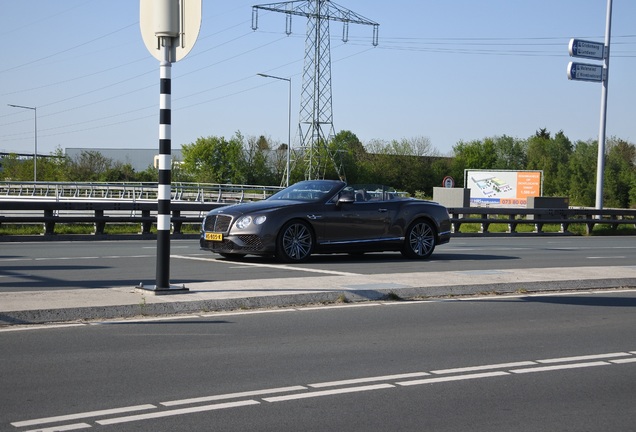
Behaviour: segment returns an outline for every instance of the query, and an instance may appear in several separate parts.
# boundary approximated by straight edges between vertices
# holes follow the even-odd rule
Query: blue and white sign
[[[577,63],[573,62],[569,62],[567,69],[567,75],[568,79],[573,80],[587,81],[594,82],[603,82],[604,78],[604,70],[603,65],[589,64]]]
[[[603,60],[604,56],[605,48],[603,43],[588,41],[572,38],[569,43],[569,52],[570,56],[584,58],[599,60]]]

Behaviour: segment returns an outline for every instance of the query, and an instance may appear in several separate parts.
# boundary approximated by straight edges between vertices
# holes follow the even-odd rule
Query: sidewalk
[[[485,294],[522,293],[540,291],[581,290],[628,287],[636,287],[636,266],[610,266],[606,267],[590,267],[406,273],[402,274],[338,276],[270,279],[255,281],[204,282],[187,285],[188,292],[157,295],[154,291],[141,289],[133,286],[102,289],[78,289],[0,293],[0,325],[105,319],[242,309],[284,307],[347,301],[375,301],[397,296],[402,300]]]

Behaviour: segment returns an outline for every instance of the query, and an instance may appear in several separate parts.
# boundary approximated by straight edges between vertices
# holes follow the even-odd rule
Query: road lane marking
[[[636,363],[636,358],[626,358],[624,359],[611,360],[608,362],[612,363],[617,364]]]
[[[492,377],[509,375],[509,373],[504,371],[494,371],[496,372],[491,372],[472,374],[445,377],[427,378],[415,380],[400,382],[395,383],[400,386],[409,386],[435,383],[468,380],[473,379],[488,378]]]
[[[62,422],[71,420],[75,420],[93,417],[98,417],[108,415],[119,414],[137,411],[156,409],[157,407],[151,404],[144,404],[146,405],[141,405],[103,410],[78,413],[67,415],[58,416],[36,419],[16,422],[10,423],[16,427],[23,427],[58,422]]]
[[[362,274],[356,273],[346,272],[300,267],[296,267],[279,264],[272,264],[248,262],[242,262],[222,260],[214,258],[204,258],[191,256],[171,255],[171,258],[175,258],[189,260],[214,262],[218,263],[244,266],[249,267],[257,267],[270,268],[295,271],[315,273],[348,276],[359,276]]]
[[[431,371],[432,374],[443,374],[460,373],[482,371],[480,370],[498,369],[516,367],[525,366],[536,365],[537,363],[533,361],[523,361],[521,362],[503,363],[499,364],[487,365],[471,367],[467,367],[447,369]]]
[[[570,369],[636,363],[636,351],[565,357],[533,361],[524,361],[439,370],[428,372],[418,372],[351,379],[310,384],[303,386],[295,386],[275,388],[186,399],[164,402],[160,404],[166,407],[235,398],[262,396],[278,393],[294,392],[298,393],[261,398],[265,402],[278,402],[368,391],[409,386],[470,380],[538,372],[546,372]],[[216,410],[261,404],[259,400],[249,399],[239,401],[152,412],[107,419],[99,419],[94,422],[100,425],[108,425]],[[82,418],[106,416],[162,408],[151,404],[107,410],[96,411],[10,423],[16,427],[20,427],[60,422]],[[69,430],[91,427],[85,423],[77,423],[36,430],[40,431]],[[318,391],[311,391],[311,389],[356,384],[377,381],[393,381],[382,383]],[[464,372],[484,370],[488,369],[507,369],[480,373],[467,374]],[[452,374],[456,375],[430,377],[431,374]],[[428,377],[404,381],[399,380],[414,377]],[[597,360],[599,361],[579,362],[583,360]],[[531,367],[514,369],[526,365]],[[550,364],[547,366],[535,366],[541,364]],[[605,362],[599,359],[610,359]]]
[[[570,364],[549,366],[529,368],[519,369],[515,369],[509,371],[512,373],[521,374],[525,373],[542,372],[560,370],[582,368],[600,366],[606,366],[611,364],[603,361],[598,361],[596,362],[578,363],[574,363]]]
[[[261,404],[260,402],[253,400],[246,400],[244,401],[209,405],[187,408],[165,411],[121,417],[95,421],[97,424],[104,425],[110,425],[145,420],[155,419],[187,414],[197,413],[216,410],[240,407],[244,406]]]
[[[626,352],[618,352],[616,353],[610,353],[594,355],[589,355],[569,357],[557,358],[551,359],[537,360],[537,363],[545,364],[571,362],[575,361],[594,360],[619,357],[624,357],[630,354]]]
[[[379,384],[366,386],[350,387],[342,389],[338,389],[321,391],[281,396],[266,398],[262,399],[268,402],[277,402],[301,399],[335,395],[352,393],[392,388],[396,386],[386,383],[388,384]]]
[[[61,426],[57,426],[46,428],[42,428],[24,432],[61,432],[75,430],[91,428],[92,426],[86,423],[76,423],[74,424],[65,425]]]
[[[269,389],[234,393],[185,399],[159,403],[164,406],[173,406],[215,401],[220,400],[237,398],[261,396],[267,394],[289,392],[307,390],[307,387],[303,386],[292,386],[286,387]]]
[[[401,374],[393,375],[389,375],[374,377],[362,378],[327,382],[311,384],[308,384],[309,387],[316,388],[320,388],[364,383],[378,381],[385,381],[408,378],[424,376],[430,375],[429,373],[423,372],[418,372],[414,373]]]

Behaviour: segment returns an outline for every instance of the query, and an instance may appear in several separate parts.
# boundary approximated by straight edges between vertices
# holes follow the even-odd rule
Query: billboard
[[[492,207],[526,207],[527,203],[527,197],[537,197],[542,195],[542,189],[543,171],[535,171],[495,170],[471,170],[467,169],[464,173],[465,176],[464,181],[465,188],[470,188],[470,200],[471,206]]]

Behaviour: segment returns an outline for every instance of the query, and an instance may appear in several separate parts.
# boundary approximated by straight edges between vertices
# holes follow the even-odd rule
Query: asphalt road
[[[531,296],[346,305],[342,307],[300,308],[255,312],[241,312],[157,320],[92,323],[0,331],[0,431],[55,430],[156,431],[466,431],[634,431],[636,389],[635,290],[609,293]],[[510,251],[496,252],[501,244],[495,241],[484,255],[512,255]],[[538,249],[530,249],[529,255],[539,255]],[[477,259],[482,265],[490,261]]]
[[[366,275],[437,271],[484,271],[502,269],[596,266],[636,266],[636,243],[632,237],[573,237],[567,236],[543,237],[454,237],[450,244],[439,246],[429,260],[423,261],[404,260],[399,253],[379,253],[360,256],[338,255],[315,256],[307,263],[282,266],[266,258],[250,256],[240,263],[225,260],[216,255],[198,249],[198,242],[194,240],[175,240],[171,241],[170,282],[177,284],[212,281],[235,280],[257,281],[262,279],[294,277],[317,277],[352,272]],[[156,241],[106,241],[15,243],[2,243],[0,254],[0,292],[52,289],[67,289],[104,288],[121,286],[152,285],[156,282]]]

